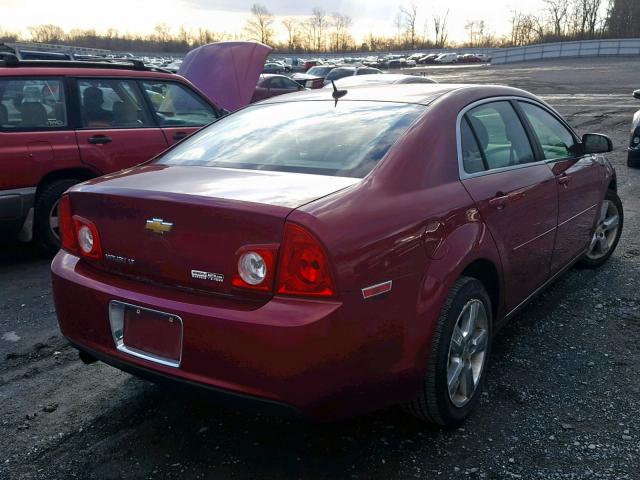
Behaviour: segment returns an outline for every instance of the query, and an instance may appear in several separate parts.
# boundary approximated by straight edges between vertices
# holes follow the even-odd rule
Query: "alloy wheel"
[[[486,360],[486,355],[489,342],[489,334],[487,313],[484,303],[478,299],[472,299],[467,303],[458,317],[452,335],[449,348],[447,375],[447,384],[450,400],[458,408],[464,407],[471,399],[478,386]]]
[[[58,210],[59,200],[56,200],[52,206],[49,212],[48,218],[49,220],[48,222],[50,231],[53,237],[58,241],[60,240],[59,223]]]
[[[599,219],[586,256],[592,260],[599,260],[607,255],[615,242],[618,234],[620,220],[620,216],[616,204],[612,201],[605,199],[601,207]]]

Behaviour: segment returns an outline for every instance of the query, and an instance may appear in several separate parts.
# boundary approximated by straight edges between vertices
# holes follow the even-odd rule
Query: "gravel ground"
[[[463,428],[445,431],[423,426],[394,408],[336,424],[318,424],[228,409],[199,398],[173,393],[99,363],[84,366],[58,332],[50,293],[48,261],[37,256],[27,245],[0,243],[0,479],[212,478],[336,478],[637,479],[640,475],[640,423],[637,412],[640,383],[636,381],[640,359],[640,268],[640,202],[637,198],[640,171],[626,169],[625,150],[631,115],[639,105],[632,98],[640,60],[599,60],[521,64],[509,67],[438,68],[425,70],[439,81],[510,84],[538,93],[560,111],[579,132],[596,131],[611,135],[617,150],[610,156],[617,169],[626,218],[625,230],[615,256],[599,271],[572,269],[513,320],[495,338],[487,387],[479,410]]]

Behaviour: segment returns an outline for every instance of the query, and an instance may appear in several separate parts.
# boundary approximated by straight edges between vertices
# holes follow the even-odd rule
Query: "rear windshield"
[[[385,102],[341,101],[335,107],[333,101],[313,101],[258,105],[252,106],[228,116],[205,128],[160,158],[157,163],[171,165],[186,165],[291,172],[362,178],[382,159],[392,145],[424,111],[426,106]]]

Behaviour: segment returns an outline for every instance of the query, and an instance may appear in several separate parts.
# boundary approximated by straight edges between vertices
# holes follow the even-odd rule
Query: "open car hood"
[[[272,49],[265,45],[257,42],[241,41],[233,41],[208,44],[189,51],[185,57],[177,73],[188,79],[197,87],[216,105],[229,111],[234,111],[249,104],[268,55]]]

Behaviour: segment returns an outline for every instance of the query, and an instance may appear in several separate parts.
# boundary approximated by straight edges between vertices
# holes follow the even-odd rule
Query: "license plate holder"
[[[109,311],[109,316],[113,338],[118,350],[143,359],[164,365],[174,367],[180,367],[182,351],[183,329],[182,319],[178,316],[170,313],[116,301],[111,301]]]

